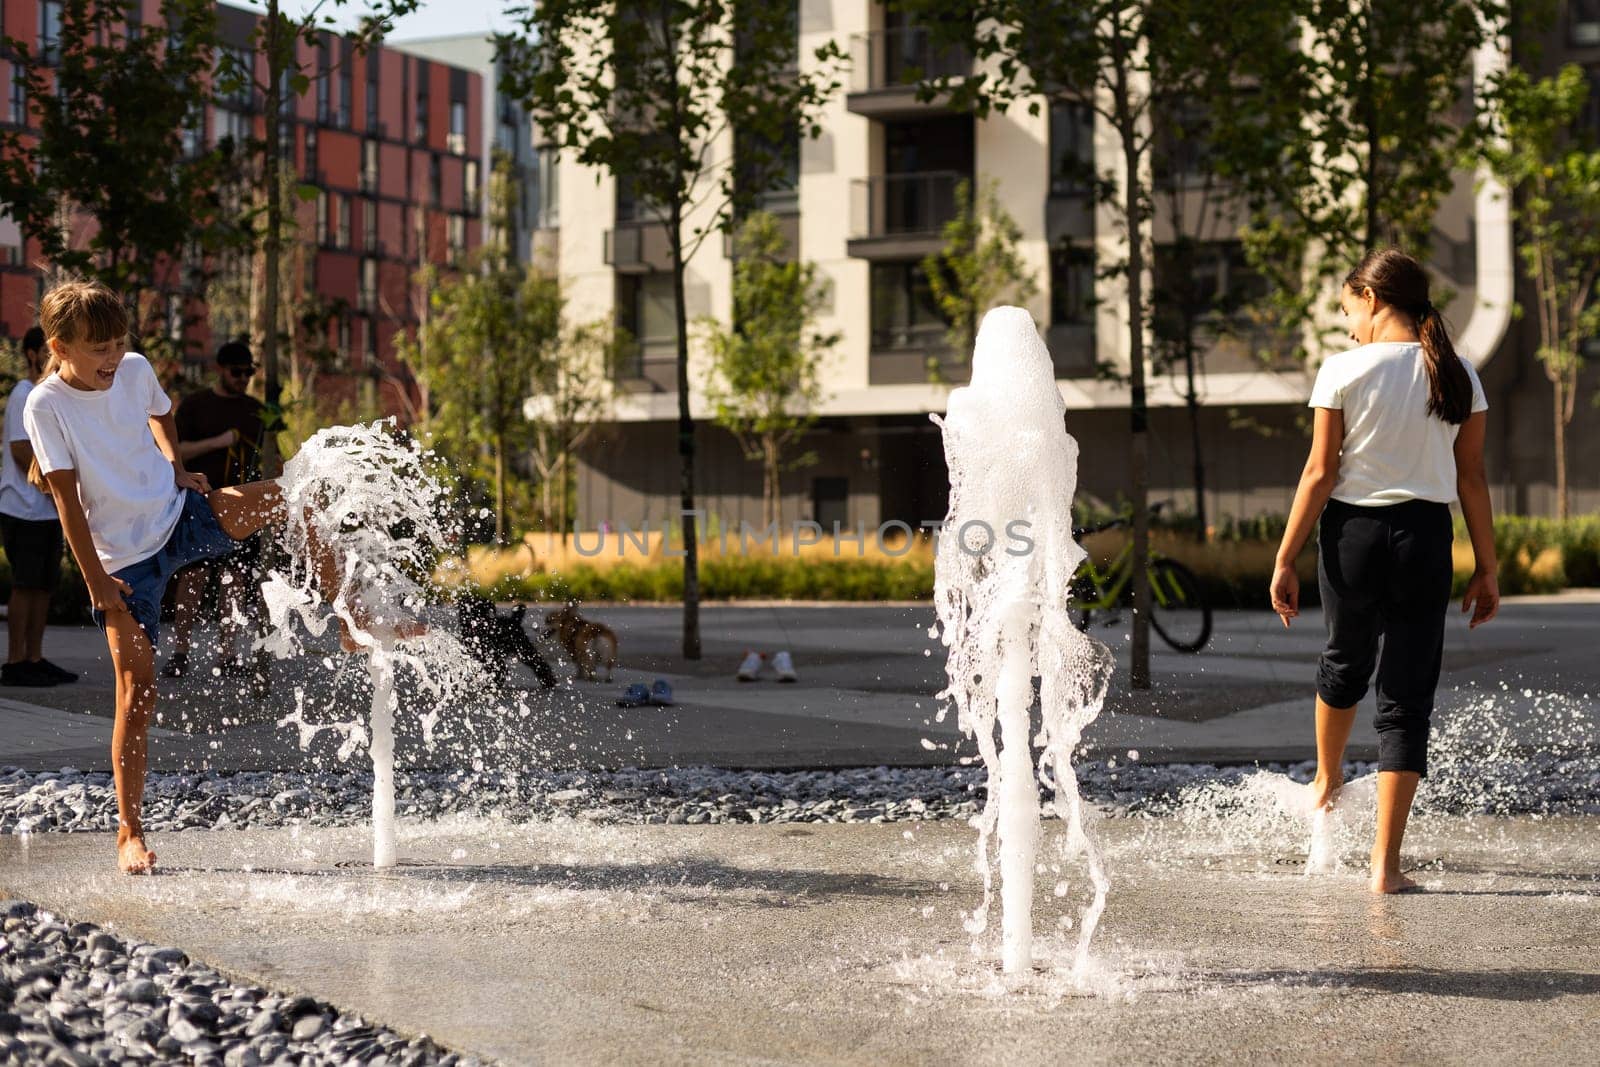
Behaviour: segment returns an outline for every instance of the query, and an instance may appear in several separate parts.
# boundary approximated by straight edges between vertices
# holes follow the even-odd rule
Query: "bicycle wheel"
[[[1189,569],[1176,561],[1162,559],[1151,562],[1148,570],[1152,601],[1151,624],[1166,643],[1177,651],[1197,652],[1208,643],[1212,628],[1212,612],[1201,594],[1198,580]]]

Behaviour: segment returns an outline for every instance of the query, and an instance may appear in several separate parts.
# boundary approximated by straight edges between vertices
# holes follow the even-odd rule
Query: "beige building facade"
[[[800,143],[792,187],[768,197],[801,257],[816,264],[831,294],[820,326],[843,338],[825,365],[820,421],[803,446],[815,462],[784,474],[784,518],[850,526],[940,519],[946,507],[946,478],[938,429],[930,420],[965,375],[964,359],[950,350],[919,265],[955,209],[958,182],[991,183],[1023,234],[1018,248],[1038,288],[1026,303],[1052,353],[1069,427],[1081,447],[1080,497],[1113,506],[1127,489],[1128,388],[1101,370],[1128,366],[1124,283],[1103,268],[1124,259],[1126,238],[1114,213],[1090,197],[1082,171],[1115,172],[1121,155],[1114,134],[1081,103],[1042,100],[1035,116],[1022,107],[981,120],[920,100],[907,78],[912,71],[958,72],[967,58],[938,51],[922,31],[871,0],[798,0],[801,62],[830,38],[848,50],[853,65],[822,118],[822,136]],[[664,234],[619,192],[614,177],[546,154],[542,179],[560,223],[536,236],[567,280],[573,316],[614,319],[637,339],[637,351],[625,364],[611,418],[582,452],[577,499],[579,525],[660,523],[677,515],[678,474],[672,290]],[[1493,416],[1490,466],[1500,509],[1543,514],[1553,510],[1549,392],[1525,321],[1516,321],[1513,235],[1504,192],[1482,175],[1463,173],[1439,218],[1430,260],[1455,295],[1446,312],[1462,353],[1480,368]],[[1245,340],[1225,339],[1206,343],[1199,386],[1208,514],[1212,520],[1286,512],[1309,439],[1305,405],[1315,368],[1262,362]],[[707,358],[691,332],[691,406],[698,420],[697,503],[723,523],[758,522],[761,472],[710,419],[704,398]],[[1193,508],[1193,440],[1180,369],[1157,367],[1152,376],[1153,498]],[[688,267],[687,319],[730,318],[732,266],[723,240],[705,241]],[[1573,506],[1576,511],[1600,509],[1600,432],[1596,410],[1584,404],[1572,432]],[[1225,218],[1206,231],[1202,277],[1222,297],[1250,283],[1231,225]],[[1565,20],[1554,57],[1600,64],[1600,18],[1591,44],[1583,10]],[[1159,197],[1157,217],[1146,241],[1159,252],[1174,237],[1174,214]],[[1505,47],[1485,49],[1474,65],[1478,85],[1507,59]],[[1162,180],[1182,188],[1182,152],[1172,155]],[[731,158],[732,137],[713,152]]]

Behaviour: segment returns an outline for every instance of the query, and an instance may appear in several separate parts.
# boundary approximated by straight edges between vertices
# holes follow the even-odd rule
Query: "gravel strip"
[[[771,772],[695,767],[669,769],[508,773],[412,771],[399,774],[397,804],[400,816],[424,819],[448,815],[494,816],[520,822],[575,818],[598,823],[672,824],[808,822],[888,822],[970,818],[982,807],[984,775],[980,767],[890,768]],[[145,795],[144,826],[155,833],[200,829],[363,826],[370,816],[371,774],[242,772],[150,776]],[[1600,814],[1600,768],[1592,757],[1570,754],[1481,765],[1443,764],[1425,782],[1418,810],[1457,814]],[[110,831],[116,827],[111,776],[72,768],[40,773],[0,767],[0,833]],[[1086,762],[1077,768],[1084,797],[1109,816],[1172,814],[1196,790],[1235,783],[1258,768],[1108,760]],[[1315,767],[1304,762],[1263,767],[1308,782]],[[1352,776],[1371,772],[1372,763],[1352,766]]]
[[[177,950],[126,939],[88,922],[72,923],[23,900],[0,900],[0,1063],[88,1066],[110,1063],[184,1062],[225,1067],[253,1067],[264,1064],[476,1064],[480,1061],[448,1053],[425,1036],[411,1039],[309,997],[280,995],[259,987],[236,984]]]

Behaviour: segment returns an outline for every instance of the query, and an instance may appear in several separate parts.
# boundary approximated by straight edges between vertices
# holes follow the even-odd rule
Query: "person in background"
[[[246,392],[256,368],[250,348],[239,341],[221,344],[216,354],[216,385],[183,398],[176,415],[180,454],[189,470],[204,475],[213,490],[258,480],[264,428],[264,404]],[[258,695],[264,690],[268,665],[259,655],[254,663],[235,652],[241,619],[260,617],[258,585],[255,575],[261,549],[259,537],[252,537],[235,553],[222,559],[197,562],[176,577],[173,648],[162,673],[168,678],[180,678],[188,674],[192,629],[210,583],[217,582],[219,669],[225,677],[251,677]]]
[[[76,675],[43,658],[42,644],[51,596],[59,581],[64,545],[61,527],[53,500],[29,483],[26,476],[33,459],[33,449],[24,425],[23,415],[28,397],[46,362],[44,332],[37,326],[26,331],[23,344],[28,376],[16,382],[5,408],[3,467],[0,471],[0,534],[11,569],[12,585],[8,606],[8,657],[0,672],[0,685],[44,687],[78,680]]]

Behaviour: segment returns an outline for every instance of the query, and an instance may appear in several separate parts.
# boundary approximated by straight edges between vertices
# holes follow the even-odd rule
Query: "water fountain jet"
[[[1039,783],[1053,787],[1052,810],[1066,825],[1063,856],[1086,856],[1093,897],[1082,913],[1074,972],[1082,974],[1108,886],[1097,849],[1086,831],[1071,756],[1086,726],[1099,714],[1112,667],[1109,650],[1074,629],[1066,612],[1072,577],[1086,555],[1072,537],[1072,504],[1077,478],[1078,445],[1065,429],[1065,410],[1049,354],[1026,310],[1003,306],[986,314],[978,335],[969,385],[952,391],[941,425],[950,477],[950,505],[935,563],[935,598],[941,640],[947,648],[947,688],[939,695],[955,704],[961,729],[975,739],[990,779],[985,804],[976,821],[985,897],[967,926],[975,935],[985,929],[993,890],[989,840],[998,831],[1002,910],[1002,966],[1008,974],[1032,969],[1032,906],[1040,827]],[[1031,734],[1036,681],[1041,727]],[[1036,768],[1033,745],[1043,749]]]

